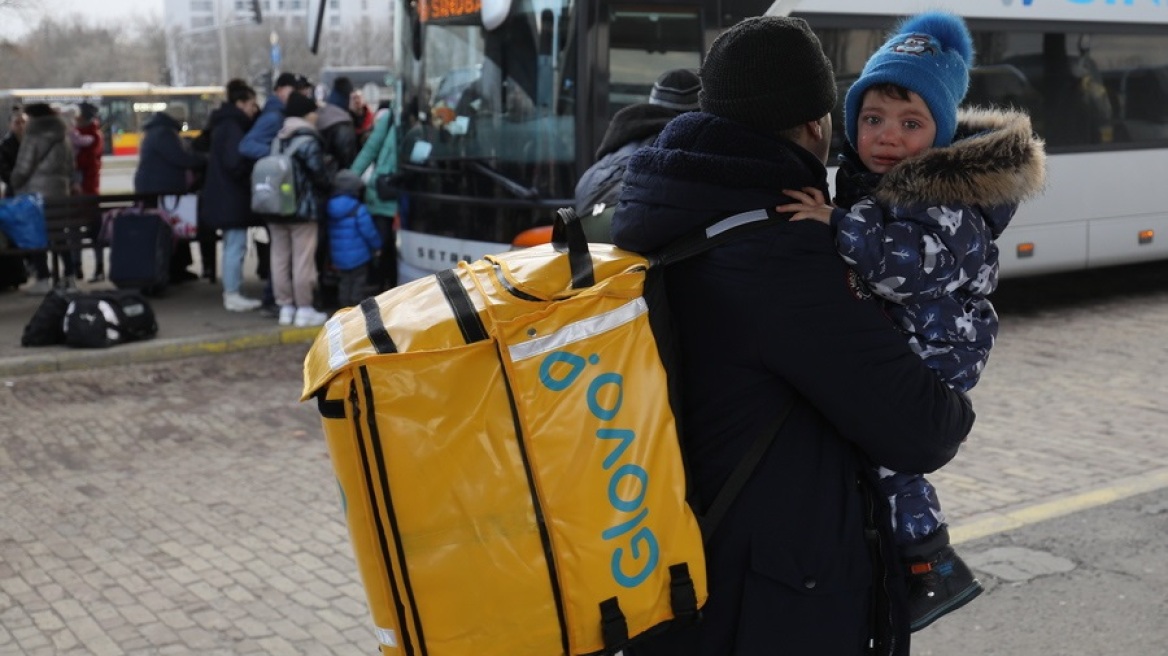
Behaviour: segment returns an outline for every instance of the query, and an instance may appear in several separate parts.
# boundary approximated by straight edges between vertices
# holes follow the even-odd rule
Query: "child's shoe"
[[[919,631],[949,613],[960,608],[979,595],[984,589],[965,563],[950,546],[945,546],[924,559],[908,561],[904,564],[909,571],[908,583],[909,591],[910,631]]]

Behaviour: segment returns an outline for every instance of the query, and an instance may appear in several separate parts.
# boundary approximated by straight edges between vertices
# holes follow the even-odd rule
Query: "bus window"
[[[1168,50],[1165,37],[1139,33],[1073,30],[1064,32],[1046,31],[1039,25],[1012,25],[1012,30],[970,19],[978,65],[971,73],[970,86],[964,105],[1014,107],[1027,111],[1035,128],[1051,150],[1080,150],[1115,143],[1140,143],[1168,139],[1168,117],[1160,113],[1168,100],[1168,76],[1158,71],[1168,71]],[[815,26],[834,61],[841,100],[832,118],[842,126],[842,98],[858,76],[874,42],[884,34],[887,26],[836,28]],[[842,144],[843,129],[834,131],[834,153]]]
[[[609,51],[609,93],[608,118],[627,105],[646,101],[655,80],[663,71],[679,68],[698,69],[701,63],[703,34],[700,13],[697,8],[667,8],[650,10],[617,7],[612,10]]]

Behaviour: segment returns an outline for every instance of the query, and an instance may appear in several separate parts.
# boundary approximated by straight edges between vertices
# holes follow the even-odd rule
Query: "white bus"
[[[973,72],[966,104],[1020,107],[1030,113],[1036,132],[1047,141],[1048,181],[1044,195],[1023,205],[1000,240],[1002,276],[1025,276],[1168,258],[1168,3],[1163,0],[813,0],[778,2],[769,11],[805,18],[817,32],[834,63],[842,97],[865,63],[900,18],[929,9],[949,9],[965,18],[974,36],[977,68]],[[837,136],[844,134],[837,115]]]

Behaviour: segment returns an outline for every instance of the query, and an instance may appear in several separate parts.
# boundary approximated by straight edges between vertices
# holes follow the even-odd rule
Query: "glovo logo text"
[[[554,351],[544,358],[540,365],[540,381],[549,391],[558,392],[566,390],[583,377],[589,379],[585,400],[588,412],[601,422],[595,433],[595,439],[613,441],[614,447],[604,460],[601,467],[609,474],[605,502],[618,513],[616,523],[601,532],[602,539],[612,545],[610,568],[613,579],[622,587],[633,588],[645,582],[660,561],[660,547],[651,527],[645,524],[650,511],[644,504],[651,474],[642,466],[624,457],[637,438],[635,430],[620,426],[620,412],[624,397],[623,377],[620,373],[605,371],[601,368],[587,369],[600,365],[600,357],[595,354],[585,357],[563,351]]]

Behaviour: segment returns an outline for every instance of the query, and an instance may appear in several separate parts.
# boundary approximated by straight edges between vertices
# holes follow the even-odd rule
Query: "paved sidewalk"
[[[159,332],[154,339],[102,349],[79,349],[65,346],[21,347],[23,329],[44,297],[26,295],[18,291],[0,291],[0,377],[42,372],[91,368],[115,364],[165,360],[204,354],[224,353],[241,349],[312,341],[319,328],[280,327],[275,320],[254,312],[238,313],[225,311],[222,301],[222,286],[201,279],[170,286],[164,296],[149,299],[159,325]],[[258,299],[262,294],[263,284],[254,274],[255,267],[250,258],[245,264],[244,294]],[[109,282],[90,284],[82,282],[78,287],[83,290],[114,289]],[[85,271],[92,271],[92,266],[86,265]],[[191,269],[199,271],[197,262]]]

